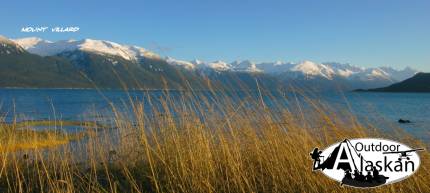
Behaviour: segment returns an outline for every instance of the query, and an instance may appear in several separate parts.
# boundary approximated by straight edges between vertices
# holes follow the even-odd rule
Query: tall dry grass
[[[418,172],[411,177],[401,182],[372,189],[358,189],[340,186],[338,182],[332,181],[321,173],[312,171],[312,161],[309,157],[309,152],[315,147],[323,147],[346,138],[373,137],[382,137],[394,139],[413,147],[420,147],[426,145],[399,130],[393,129],[391,133],[382,132],[368,124],[361,123],[347,111],[342,112],[316,100],[300,96],[281,98],[263,90],[257,92],[230,93],[213,91],[210,95],[200,92],[183,92],[179,95],[167,91],[161,96],[155,98],[148,93],[146,102],[136,100],[131,97],[125,106],[129,111],[119,110],[117,106],[111,106],[115,115],[114,124],[116,129],[90,130],[91,135],[77,143],[50,149],[35,149],[16,152],[2,151],[0,157],[0,192],[430,192],[429,180],[430,156],[427,152],[420,153],[422,163]]]

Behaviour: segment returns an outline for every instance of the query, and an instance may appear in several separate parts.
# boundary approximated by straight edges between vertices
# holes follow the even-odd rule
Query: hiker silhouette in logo
[[[350,170],[346,170],[345,173],[345,178],[348,179],[352,179],[352,175]]]
[[[360,176],[359,172],[356,168],[356,170],[354,170],[354,177],[357,181],[357,176]]]
[[[336,162],[338,157],[339,152],[341,156],[341,159],[346,159],[348,158],[347,153],[351,154],[351,151],[346,138],[345,140],[340,143],[333,149],[331,153],[328,154],[327,158],[319,155],[323,152],[317,150],[319,149],[317,148],[316,147],[311,155],[311,156],[314,161],[314,165],[313,170],[317,170],[322,169],[320,170],[330,169],[330,170],[334,168]],[[349,164],[348,164],[343,163],[338,165],[336,169],[343,169],[345,172],[347,169],[352,170],[352,169]],[[323,157],[324,159],[322,162],[319,157]]]
[[[356,187],[373,187],[381,185],[385,183],[388,178],[384,176],[379,174],[379,171],[375,168],[377,167],[373,167],[371,171],[367,171],[367,175],[365,176],[364,177],[363,173],[358,170],[354,170],[353,178],[350,174],[348,170],[345,173],[345,175],[341,183],[341,185],[348,185]]]
[[[374,165],[372,169],[373,169],[373,175],[375,178],[379,176],[379,172]]]
[[[366,177],[361,173],[363,172],[359,172],[357,176],[355,176],[355,180],[360,181],[365,181]]]
[[[314,161],[313,166],[313,170],[319,169],[318,168],[318,167],[320,164],[320,157],[322,157],[321,155],[322,151],[318,151],[320,150],[318,148],[314,148],[313,152],[309,154],[311,155],[311,157]]]
[[[365,177],[366,182],[372,182],[373,178],[373,176],[372,176],[370,171],[368,171],[367,175]]]

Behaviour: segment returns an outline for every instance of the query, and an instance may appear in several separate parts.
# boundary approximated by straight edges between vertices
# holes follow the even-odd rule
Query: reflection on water
[[[127,92],[115,90],[107,90],[101,91],[85,89],[0,89],[0,113],[5,122],[29,120],[61,120],[94,121],[94,120],[107,122],[112,121],[112,105],[118,108],[118,110],[126,112],[131,110],[127,108],[130,99],[144,102],[146,110],[150,111],[151,107],[158,105],[157,99],[164,96],[162,91],[133,91]],[[347,110],[356,116],[361,120],[370,122],[380,128],[386,128],[401,127],[414,135],[426,140],[430,140],[429,134],[430,124],[430,94],[414,93],[366,93],[358,92],[332,93],[314,93],[306,97],[328,104],[335,110],[343,111]],[[273,98],[263,96],[264,102],[270,108],[275,109],[284,108],[278,104],[290,105],[288,99],[295,99],[292,101],[303,101],[306,99],[298,95],[288,93],[284,95],[277,95]],[[169,94],[175,101],[175,97],[180,102],[182,93],[178,91],[170,91]],[[79,131],[85,128],[74,126],[63,126],[62,129],[69,131]],[[199,92],[212,100],[208,100],[209,103],[215,103],[216,99],[209,92]],[[396,122],[399,118],[411,120],[411,124],[400,124]],[[240,103],[241,98],[249,94],[234,93],[235,99]],[[47,127],[41,126],[35,129]],[[257,93],[254,97],[259,97]],[[151,101],[147,100],[150,96]]]

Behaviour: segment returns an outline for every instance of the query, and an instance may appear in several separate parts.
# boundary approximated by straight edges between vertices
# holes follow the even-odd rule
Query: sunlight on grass
[[[34,126],[37,124],[29,124],[25,122],[15,123],[8,124],[4,123],[0,124],[0,152],[11,152],[20,150],[44,148],[53,147],[66,144],[71,141],[78,140],[84,137],[84,133],[76,133],[68,134],[62,131],[58,130],[35,130],[30,126]],[[38,122],[37,126],[47,126],[54,123],[51,121],[45,121],[41,122]]]
[[[369,124],[358,122],[356,118],[349,113],[336,113],[325,104],[304,97],[304,102],[298,102],[297,98],[285,98],[276,102],[269,109],[263,97],[272,97],[270,93],[261,90],[258,94],[251,93],[238,99],[222,92],[212,93],[214,97],[209,97],[198,92],[184,92],[175,99],[167,92],[154,104],[149,96],[149,104],[133,100],[128,107],[133,113],[122,113],[112,107],[115,114],[115,130],[103,130],[84,141],[77,141],[79,148],[78,153],[73,153],[76,147],[67,144],[63,150],[47,149],[48,153],[37,148],[27,151],[25,159],[12,153],[1,153],[0,188],[9,192],[370,192],[430,192],[429,180],[430,158],[428,151],[420,153],[421,167],[415,175],[401,182],[368,190],[343,187],[318,172],[312,172],[312,161],[309,157],[309,152],[316,146],[323,147],[346,138],[371,137],[380,137],[393,139],[413,147],[427,146],[394,127],[391,133],[383,133]],[[49,144],[59,143],[72,138],[42,133],[27,131],[23,134],[15,133],[14,141],[26,141],[39,147]]]

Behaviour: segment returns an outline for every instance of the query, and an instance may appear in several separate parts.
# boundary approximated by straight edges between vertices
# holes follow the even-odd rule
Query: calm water
[[[93,120],[100,114],[106,116],[105,119],[109,119],[111,112],[110,102],[116,105],[127,103],[129,97],[140,100],[146,101],[145,93],[139,92],[107,91],[85,90],[61,89],[0,89],[0,113],[1,117],[5,117],[5,121],[11,122],[15,117],[18,121],[25,120],[51,120],[55,119],[72,120]],[[367,120],[382,128],[386,126],[391,127],[401,127],[412,134],[425,140],[430,142],[430,94],[414,93],[367,93],[348,92],[344,93],[320,93],[312,97],[339,109],[347,109],[362,120]],[[397,124],[398,118],[409,119],[414,123],[408,124]],[[164,94],[160,91],[150,91],[148,94],[156,98]],[[181,95],[178,91],[175,95]]]

